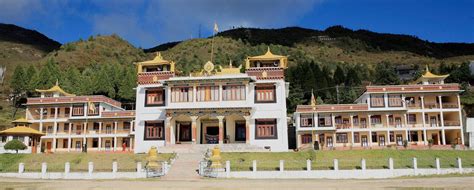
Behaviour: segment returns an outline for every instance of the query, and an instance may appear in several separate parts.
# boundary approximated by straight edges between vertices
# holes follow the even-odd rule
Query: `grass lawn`
[[[142,166],[145,166],[146,162],[146,154],[120,153],[115,154],[111,153],[56,153],[54,154],[0,154],[0,172],[18,172],[18,164],[22,162],[25,164],[25,172],[37,172],[41,171],[41,163],[46,162],[48,165],[48,171],[55,172],[63,172],[64,168],[65,162],[70,162],[71,172],[88,171],[88,162],[94,162],[94,171],[112,171],[112,163],[115,159],[118,163],[118,171],[136,171],[136,162],[142,162]],[[172,154],[159,154],[159,161],[169,161],[174,155]]]
[[[347,150],[343,151],[317,151],[270,153],[222,153],[222,162],[229,160],[231,163],[231,170],[240,171],[248,171],[252,169],[252,161],[257,159],[257,170],[279,170],[279,160],[285,160],[285,170],[306,170],[306,159],[312,160],[312,170],[333,169],[333,160],[338,159],[339,165],[339,169],[360,169],[362,157],[366,160],[366,165],[368,169],[377,169],[388,168],[388,160],[390,157],[394,159],[394,168],[413,168],[413,158],[416,157],[418,168],[435,168],[435,158],[440,158],[441,168],[452,168],[457,167],[455,158],[460,157],[463,163],[463,167],[474,167],[474,151],[440,150]]]

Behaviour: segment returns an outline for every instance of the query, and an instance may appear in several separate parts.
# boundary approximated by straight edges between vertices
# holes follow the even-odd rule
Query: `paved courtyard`
[[[38,180],[12,179],[4,178],[0,179],[0,189],[17,190],[21,190],[25,189],[32,190],[54,190],[59,189],[63,190],[76,189],[92,189],[96,190],[107,189],[119,190],[124,189],[202,189],[210,190],[227,189],[288,189],[400,189],[404,190],[413,189],[471,189],[474,185],[474,177],[448,177],[436,178],[395,179],[381,180],[236,180],[199,179],[179,180],[163,180],[159,179],[143,180],[107,180],[103,181],[99,180]]]

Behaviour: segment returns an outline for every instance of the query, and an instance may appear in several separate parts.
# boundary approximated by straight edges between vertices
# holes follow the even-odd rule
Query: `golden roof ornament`
[[[311,98],[310,104],[314,111],[315,109],[316,111],[316,106],[317,102],[313,92],[313,91],[312,89]]]
[[[207,61],[205,65],[204,66],[204,71],[206,71],[208,75],[211,74],[211,73],[214,69],[214,65],[211,61]]]

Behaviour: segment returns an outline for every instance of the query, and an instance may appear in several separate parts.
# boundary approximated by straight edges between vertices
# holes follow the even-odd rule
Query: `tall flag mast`
[[[213,34],[212,38],[211,47],[211,56],[210,61],[213,62],[214,45],[214,38],[217,33],[219,30],[218,26],[216,22],[214,22]]]

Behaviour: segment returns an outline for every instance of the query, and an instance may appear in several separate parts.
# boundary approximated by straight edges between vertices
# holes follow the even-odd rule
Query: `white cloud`
[[[21,22],[31,18],[31,16],[34,12],[41,11],[43,7],[40,1],[18,0],[3,0],[1,1],[0,2],[0,22],[5,22],[12,23]]]

